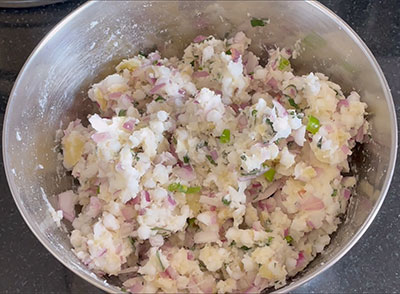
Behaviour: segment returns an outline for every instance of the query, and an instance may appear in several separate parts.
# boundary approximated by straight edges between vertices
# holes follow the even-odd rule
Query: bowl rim
[[[302,277],[275,291],[281,293],[285,293],[292,291],[328,269],[344,256],[358,241],[366,231],[373,221],[377,214],[387,194],[394,172],[397,155],[398,140],[396,111],[390,89],[382,70],[374,56],[362,39],[358,35],[346,22],[324,5],[316,1],[310,0],[304,0],[305,3],[312,6],[326,15],[342,29],[362,51],[378,76],[380,84],[383,89],[393,124],[392,129],[392,134],[393,140],[391,145],[390,158],[384,183],[378,199],[369,215],[362,225],[345,246],[329,260],[311,274]],[[7,128],[11,105],[20,81],[23,77],[27,68],[38,53],[51,39],[54,35],[83,11],[93,5],[98,1],[88,1],[75,9],[66,16],[52,28],[38,44],[29,56],[20,71],[15,81],[9,96],[4,117],[2,135],[3,148],[2,152],[5,172],[8,184],[16,205],[25,222],[34,235],[51,254],[62,264],[81,278],[102,290],[111,293],[119,293],[118,287],[114,286],[89,275],[77,268],[72,266],[60,256],[57,253],[52,246],[33,225],[28,219],[27,211],[18,197],[18,190],[12,178],[11,171],[12,168],[7,156],[7,152],[9,144]]]

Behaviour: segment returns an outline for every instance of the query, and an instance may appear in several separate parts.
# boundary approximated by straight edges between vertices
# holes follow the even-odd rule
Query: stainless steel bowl
[[[348,91],[354,88],[361,94],[362,100],[368,103],[373,142],[366,144],[354,159],[353,167],[359,177],[356,196],[352,200],[346,219],[332,239],[331,244],[300,274],[279,291],[286,292],[292,290],[333,265],[352,247],[366,230],[376,215],[384,199],[391,180],[395,164],[397,144],[397,127],[394,107],[388,85],[376,60],[361,39],[341,20],[326,8],[314,1],[280,1],[188,2],[90,1],[68,16],[49,33],[34,51],[21,71],[12,91],[6,113],[3,132],[3,155],[8,181],[16,203],[27,224],[42,243],[58,260],[78,275],[105,291],[114,292],[119,290],[93,274],[74,256],[66,233],[57,228],[48,209],[54,195],[71,186],[71,178],[58,176],[54,138],[56,130],[77,117],[85,117],[90,110],[90,104],[84,97],[90,84],[98,81],[107,74],[118,61],[125,57],[134,55],[139,50],[156,47],[167,56],[178,54],[198,34],[214,34],[221,38],[227,33],[243,30],[253,39],[252,48],[256,53],[265,56],[264,46],[287,46],[302,38],[306,51],[295,63],[298,74],[313,71],[324,72]],[[252,28],[249,24],[250,17],[269,17],[272,21],[267,27]]]

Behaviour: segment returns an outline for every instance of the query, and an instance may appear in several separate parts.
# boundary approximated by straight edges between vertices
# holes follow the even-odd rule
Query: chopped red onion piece
[[[111,136],[109,132],[99,132],[101,133],[96,133],[91,136],[91,138],[92,138],[94,142],[99,143],[103,142],[109,139],[111,139]]]
[[[211,156],[214,161],[216,161],[218,158],[218,154],[216,150],[212,150],[210,153]]]
[[[173,197],[169,194],[168,193],[168,198],[167,198],[169,203],[173,206],[177,205],[176,204],[176,202],[174,198],[171,198]]]
[[[305,259],[303,251],[300,251],[298,257],[296,261],[296,267],[298,267],[302,265],[304,263]]]
[[[122,127],[127,130],[130,131],[132,131],[133,130],[135,125],[135,121],[134,120],[130,120],[126,122],[125,122]]]
[[[194,38],[193,42],[195,43],[199,43],[205,40],[206,38],[207,40],[207,37],[202,35],[198,35],[198,36]]]
[[[75,205],[77,201],[77,195],[74,194],[72,190],[71,190],[58,194],[58,205],[59,209],[61,209],[63,213],[63,217],[71,222],[75,219]]]
[[[301,204],[301,207],[303,210],[310,211],[320,210],[324,208],[325,206],[322,200],[314,196],[309,196],[311,197],[307,197]]]
[[[272,79],[271,77],[267,83],[271,88],[273,90],[277,90],[278,88],[278,83],[276,79],[272,77]]]
[[[349,105],[349,101],[346,99],[342,99],[337,103],[337,107],[339,108],[343,106],[346,107],[350,106]]]
[[[180,168],[174,169],[174,173],[175,175],[183,180],[188,181],[192,181],[196,179],[196,175],[194,171],[190,165],[185,165]]]
[[[149,92],[150,94],[154,94],[158,92],[158,91],[164,87],[165,87],[166,84],[164,83],[160,83],[162,84],[159,84],[153,87]]]
[[[193,78],[201,78],[209,76],[209,73],[206,71],[199,71],[195,72],[192,74]]]
[[[351,196],[351,194],[350,190],[346,189],[344,189],[344,197],[347,201]]]
[[[230,49],[232,54],[231,54],[233,62],[237,62],[239,59],[241,54],[240,53],[237,49],[233,48]]]
[[[109,99],[114,100],[118,99],[122,94],[121,92],[113,92],[115,93],[110,93],[109,95]]]
[[[134,216],[134,211],[132,207],[125,207],[121,209],[121,213],[125,220],[127,221],[131,220]]]
[[[343,145],[341,148],[342,152],[346,155],[350,155],[351,153],[351,151],[347,145]]]

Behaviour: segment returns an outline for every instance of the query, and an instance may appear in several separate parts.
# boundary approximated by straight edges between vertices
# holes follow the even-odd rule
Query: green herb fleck
[[[299,109],[299,106],[295,103],[294,99],[289,96],[285,95],[288,99],[289,104],[296,109]]]
[[[134,237],[129,237],[129,240],[133,248],[133,252],[134,251],[136,250],[135,241],[133,238]]]
[[[263,26],[265,26],[265,24],[269,24],[269,19],[267,18],[260,19],[256,18],[252,18],[250,22],[252,27]]]
[[[201,191],[201,187],[197,186],[192,187],[188,187],[179,183],[173,183],[168,186],[168,190],[171,192],[179,192],[189,194],[197,193]]]
[[[246,246],[243,246],[239,248],[243,250],[246,251],[247,251],[251,249],[252,248],[250,248]]]
[[[253,169],[253,170],[247,173],[243,173],[242,171],[241,175],[244,176],[252,176],[257,174],[261,171],[258,169]]]
[[[123,292],[127,292],[127,289],[123,287],[120,287],[120,290]]]
[[[322,136],[317,143],[317,146],[320,150],[322,147]]]
[[[192,194],[199,193],[201,191],[201,187],[197,186],[193,186],[195,187],[188,187],[187,191],[184,193],[188,194]]]
[[[100,186],[97,186],[96,194],[98,194],[96,195],[100,194]]]
[[[217,164],[214,160],[211,155],[206,155],[206,157],[209,161],[210,163],[216,166],[217,166]]]
[[[248,160],[247,159],[246,154],[245,156],[244,154],[239,157],[244,161]]]
[[[173,232],[171,231],[170,230],[158,227],[154,227],[152,228],[151,229],[151,230],[156,231],[158,231],[159,234],[165,237],[166,236],[167,236],[171,233]]]
[[[235,246],[236,244],[237,243],[233,240],[230,245],[231,246]]]
[[[181,192],[186,193],[188,188],[188,187],[179,183],[173,183],[168,186],[168,190],[171,192]]]
[[[203,261],[199,260],[198,259],[200,270],[203,271],[207,271],[207,268]]]
[[[269,246],[274,238],[275,237],[269,236],[271,237],[268,237],[266,245]]]
[[[187,164],[189,163],[190,159],[186,154],[183,158],[184,163]]]
[[[194,227],[196,225],[195,222],[196,218],[192,217],[194,218],[188,218],[187,221],[189,227]]]
[[[224,198],[222,198],[222,203],[227,206],[229,206],[231,202],[231,200],[228,200]]]
[[[331,195],[331,197],[333,197],[337,196],[338,190],[336,189],[334,189]]]
[[[313,134],[316,134],[318,131],[320,127],[320,123],[318,119],[313,116],[309,116],[308,122],[306,128],[306,130]]]
[[[127,110],[123,109],[121,109],[118,114],[119,117],[126,116]]]
[[[196,150],[200,149],[204,147],[208,146],[208,142],[206,141],[205,141],[198,143],[196,146]]]
[[[220,143],[229,143],[230,141],[230,130],[228,129],[224,129],[219,139],[220,141]]]
[[[268,170],[263,174],[265,179],[270,182],[271,182],[275,179],[274,178],[276,171],[274,168],[271,168]]]
[[[190,62],[191,66],[194,67],[195,60],[194,60]]]
[[[282,71],[286,69],[286,68],[290,66],[290,61],[287,59],[281,56],[280,59],[278,69]]]
[[[163,96],[158,96],[155,100],[157,102],[163,102],[167,100],[162,97]]]
[[[165,267],[162,262],[160,256],[159,250],[156,251],[156,256],[158,260],[163,271],[165,271]]]
[[[254,109],[255,110],[252,110],[251,114],[252,116],[256,116],[258,111]]]
[[[172,137],[172,140],[175,145],[177,144],[177,139],[174,137]]]
[[[230,49],[229,49],[225,52],[227,55],[231,55],[232,53]]]
[[[274,130],[272,121],[268,118],[267,117],[265,121],[269,126],[270,124],[270,126],[275,133],[275,130]]]
[[[140,51],[139,50],[138,55],[145,57],[143,58],[147,58],[148,54],[146,54],[142,51]]]
[[[293,242],[293,238],[289,235],[288,234],[285,238],[285,239],[290,246]]]

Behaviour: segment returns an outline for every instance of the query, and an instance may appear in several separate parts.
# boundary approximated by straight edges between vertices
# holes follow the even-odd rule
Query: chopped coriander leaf
[[[295,103],[294,99],[289,97],[288,100],[289,104],[296,109],[299,109],[299,106]]]
[[[250,22],[252,27],[263,26],[264,26],[269,23],[269,19],[268,18],[260,19],[256,18],[252,18]]]
[[[266,245],[269,246],[274,238],[275,237],[269,236],[271,237],[268,237]]]
[[[210,163],[216,166],[217,166],[217,164],[214,160],[211,155],[206,155],[206,157]]]
[[[98,194],[96,195],[100,194],[100,186],[97,186],[96,194]]]
[[[287,243],[291,245],[293,242],[293,238],[289,235],[288,234],[285,238],[285,239],[287,242]]]
[[[317,143],[317,146],[320,150],[322,147],[322,136]]]
[[[205,141],[198,143],[196,146],[196,150],[200,149],[204,147],[208,146],[208,142],[206,141]]]
[[[318,131],[320,127],[320,123],[318,119],[313,116],[309,116],[308,122],[306,128],[306,130],[313,134],[316,134]]]
[[[199,71],[203,70],[203,67],[199,67],[199,69],[198,67]]]
[[[121,116],[126,116],[127,110],[123,109],[121,109],[118,114],[118,116],[123,117]]]
[[[252,116],[256,116],[258,111],[254,109],[255,110],[252,110],[251,114]]]
[[[243,173],[242,171],[241,175],[244,176],[252,176],[258,174],[260,170],[258,169],[253,169],[253,170],[247,173]]]
[[[286,69],[286,68],[290,66],[290,64],[289,60],[281,56],[280,59],[278,69],[282,71]]]
[[[248,160],[247,159],[246,154],[245,156],[244,154],[239,157],[244,161]]]
[[[246,251],[247,251],[251,249],[252,248],[250,248],[246,246],[243,246],[239,248],[243,250]]]
[[[194,67],[195,60],[194,60],[190,62],[191,66]]]
[[[267,125],[268,123],[274,132],[273,124],[269,118],[266,118],[265,123],[266,121]]]
[[[174,137],[172,137],[172,140],[175,145],[177,144],[177,139]]]
[[[158,227],[154,227],[152,228],[151,229],[151,230],[160,231],[172,232],[169,230],[164,228]]]
[[[147,58],[148,55],[143,52],[144,51],[139,51],[138,55],[142,56],[146,58]]]
[[[186,192],[184,193],[189,194],[199,193],[201,191],[201,187],[197,186],[193,186],[195,187],[188,187]]]
[[[126,288],[122,287],[120,287],[120,290],[123,292],[127,292]]]
[[[232,53],[230,49],[229,49],[225,52],[227,55],[231,55]]]
[[[183,158],[184,163],[187,164],[189,163],[190,159],[186,154]]]
[[[202,271],[207,271],[207,268],[205,264],[200,260],[198,260],[200,269]]]
[[[191,227],[195,226],[195,222],[196,218],[192,217],[194,218],[188,218],[187,221],[188,225]]]
[[[157,102],[162,102],[167,100],[162,97],[163,96],[158,96],[155,100]]]
[[[165,267],[162,262],[160,256],[159,250],[156,251],[156,256],[158,260],[163,271],[165,271]]]
[[[230,141],[230,130],[228,129],[224,129],[219,139],[220,141],[220,143],[229,143]]]
[[[231,202],[231,200],[228,200],[224,198],[222,198],[222,203],[227,206],[229,206]]]
[[[331,197],[335,197],[337,195],[338,191],[337,189],[334,189],[331,195]]]
[[[235,246],[236,244],[237,243],[233,240],[230,245],[231,246]]]
[[[265,179],[270,182],[271,182],[275,179],[274,178],[276,171],[274,168],[271,168],[263,174]]]

